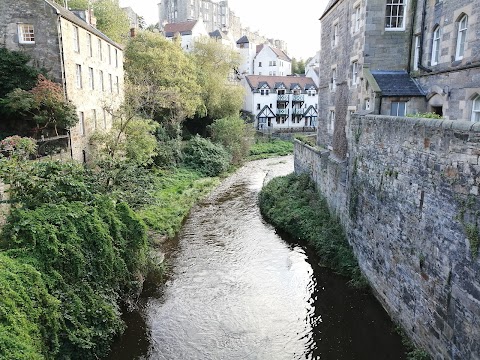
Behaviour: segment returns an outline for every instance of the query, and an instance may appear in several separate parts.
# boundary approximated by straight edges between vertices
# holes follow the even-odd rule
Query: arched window
[[[432,44],[431,65],[437,65],[439,61],[440,47],[440,28],[438,25],[433,32]]]
[[[472,122],[480,122],[480,95],[478,95],[473,99],[472,110],[472,114],[471,118]]]
[[[466,39],[468,24],[468,16],[464,15],[458,22],[457,42],[456,47],[456,55],[454,59],[459,60],[463,59],[466,43]]]

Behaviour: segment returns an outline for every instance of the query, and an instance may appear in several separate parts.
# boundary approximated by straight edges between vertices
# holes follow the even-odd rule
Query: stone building
[[[311,131],[315,129],[317,121],[317,108],[318,102],[317,91],[317,87],[312,79],[304,76],[280,76],[248,75],[242,81],[245,88],[245,99],[243,109],[244,111],[253,115],[255,119],[255,129],[265,131],[283,131],[287,130],[298,131]]]
[[[32,58],[33,65],[45,69],[54,80],[62,85],[66,98],[76,106],[80,122],[69,131],[71,154],[74,159],[86,162],[89,158],[89,138],[95,130],[109,130],[112,125],[111,109],[119,108],[124,96],[123,48],[87,22],[89,18],[82,19],[58,4],[47,0],[3,0],[0,4],[0,45],[9,49],[26,53]]]
[[[327,95],[319,99],[319,142],[332,147],[336,155],[342,158],[346,156],[346,137],[344,128],[353,112],[399,116],[428,111],[437,113],[448,119],[480,119],[480,92],[479,47],[476,33],[480,30],[475,11],[480,2],[463,0],[454,2],[425,0],[417,2],[408,2],[404,0],[331,0],[320,19],[322,29],[320,67],[322,71],[320,77],[320,87]]]

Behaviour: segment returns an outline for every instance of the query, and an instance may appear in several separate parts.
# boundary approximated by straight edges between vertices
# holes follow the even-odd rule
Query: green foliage
[[[424,113],[407,114],[406,116],[408,117],[417,118],[423,118],[438,119],[442,119],[444,118],[440,115],[432,112],[426,112]]]
[[[215,120],[208,128],[210,131],[213,142],[222,144],[232,156],[232,164],[240,164],[249,153],[250,146],[253,140],[254,131],[251,124],[246,124],[245,121],[238,116],[231,116],[224,118]]]
[[[278,139],[272,138],[265,139],[257,138],[255,143],[250,147],[250,152],[249,159],[252,160],[261,159],[278,156],[283,156],[287,155],[292,154],[294,149],[292,141],[286,141]]]
[[[170,127],[174,128],[186,118],[193,116],[201,105],[200,88],[197,84],[195,66],[191,58],[183,52],[179,46],[167,40],[161,34],[143,31],[129,42],[125,50],[125,67],[128,84],[126,91],[126,101],[129,106],[146,118],[151,118],[163,124],[165,128]]]
[[[218,178],[202,178],[198,172],[183,168],[177,168],[179,169],[158,171],[156,174],[154,184],[155,184],[154,203],[145,207],[139,211],[139,215],[149,227],[161,235],[167,236],[170,238],[174,237],[180,229],[185,218],[188,214],[192,206],[200,199],[209,193],[218,182]]]
[[[305,69],[306,63],[307,62],[302,59],[298,60],[295,58],[293,58],[292,61],[292,74],[305,74]]]
[[[31,266],[12,259],[0,251],[0,359],[4,360],[15,359],[29,359],[38,360],[47,358],[58,352],[59,344],[58,340],[59,318],[59,302],[49,294],[40,273]]]
[[[473,260],[477,258],[480,244],[480,232],[477,224],[464,223],[465,229],[465,231],[470,244],[470,248]]]
[[[217,176],[227,170],[230,164],[231,156],[227,150],[222,145],[213,143],[208,140],[197,135],[190,140],[189,140],[184,150],[184,161],[187,167],[194,169],[206,176]]]
[[[27,264],[39,271],[49,295],[57,308],[49,319],[58,319],[58,325],[50,326],[48,342],[42,339],[45,358],[56,358],[58,354],[67,359],[96,359],[105,355],[113,338],[124,329],[118,306],[119,299],[137,292],[141,285],[139,274],[146,271],[148,250],[145,225],[126,204],[100,194],[87,171],[77,164],[46,161],[42,162],[18,162],[16,167],[4,167],[2,176],[10,181],[12,195],[19,205],[13,208],[2,231],[0,246],[6,255],[22,264]],[[14,331],[20,333],[36,330],[28,324],[18,323]],[[27,346],[36,339],[25,338],[22,345]],[[29,319],[28,308],[20,308]],[[48,324],[42,317],[38,326]],[[1,307],[6,304],[4,298],[0,298]],[[8,176],[4,173],[10,170]]]
[[[400,336],[402,340],[402,344],[405,346],[406,350],[407,359],[410,360],[431,360],[431,358],[429,354],[423,349],[417,348],[414,344],[406,334],[402,327],[398,324],[395,328],[395,330]]]
[[[127,15],[120,7],[117,2],[110,0],[99,0],[92,3],[95,16],[97,19],[97,28],[109,37],[119,43],[123,43],[129,35],[130,26],[130,22]]]
[[[201,94],[203,102],[203,106],[198,113],[199,117],[206,116],[212,119],[224,118],[230,116],[237,116],[241,109],[243,102],[244,88],[235,82],[230,82],[229,78],[233,76],[234,69],[238,68],[241,59],[238,53],[222,43],[210,38],[201,38],[195,42],[192,54],[193,59],[196,65],[197,75],[197,81],[201,88]]]
[[[317,146],[316,141],[316,136],[310,136],[300,135],[296,135],[295,138],[296,139],[303,143],[308,145],[312,147],[316,147]]]
[[[157,153],[154,159],[154,162],[157,167],[165,169],[178,166],[178,164],[182,162],[183,158],[182,149],[182,142],[179,137],[171,138],[166,129],[160,124],[156,131],[155,135],[157,140]]]
[[[16,135],[14,136],[8,137],[0,141],[0,156],[6,156],[10,158],[14,158],[22,160],[27,160],[30,156],[35,154],[37,150],[37,145],[34,139],[22,137]]]
[[[29,90],[35,86],[40,71],[37,69],[28,65],[30,58],[26,54],[19,52],[7,50],[6,48],[0,47],[0,98],[2,98],[15,89]]]
[[[352,250],[348,243],[343,229],[338,219],[330,214],[326,200],[317,192],[314,185],[307,175],[296,175],[292,174],[285,177],[275,178],[264,187],[259,196],[259,206],[264,217],[277,228],[285,231],[295,237],[306,241],[315,248],[324,264],[338,273],[349,277],[355,286],[365,286],[365,281],[362,275]]]

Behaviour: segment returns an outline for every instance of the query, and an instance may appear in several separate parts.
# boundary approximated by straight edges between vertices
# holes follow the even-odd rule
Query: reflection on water
[[[264,160],[249,164],[227,180],[205,201],[193,210],[183,229],[170,257],[170,272],[166,284],[147,289],[140,311],[127,320],[129,327],[124,337],[114,346],[111,359],[288,359],[403,359],[403,349],[399,337],[392,333],[393,326],[379,304],[369,295],[355,291],[346,285],[346,280],[319,266],[316,255],[303,246],[277,234],[274,229],[263,221],[256,204],[257,196],[265,178],[287,174],[292,171],[292,158],[287,160]]]

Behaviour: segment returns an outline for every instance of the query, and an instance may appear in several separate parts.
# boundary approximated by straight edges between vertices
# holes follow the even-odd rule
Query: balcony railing
[[[305,110],[302,108],[293,108],[292,111],[293,114],[296,115],[303,115]]]
[[[287,94],[279,94],[277,97],[277,101],[280,102],[288,102],[289,100],[289,95]]]
[[[304,100],[304,95],[293,95],[292,98],[292,102],[303,102]]]
[[[277,110],[276,114],[279,115],[287,115],[289,114],[288,109],[277,109]]]

